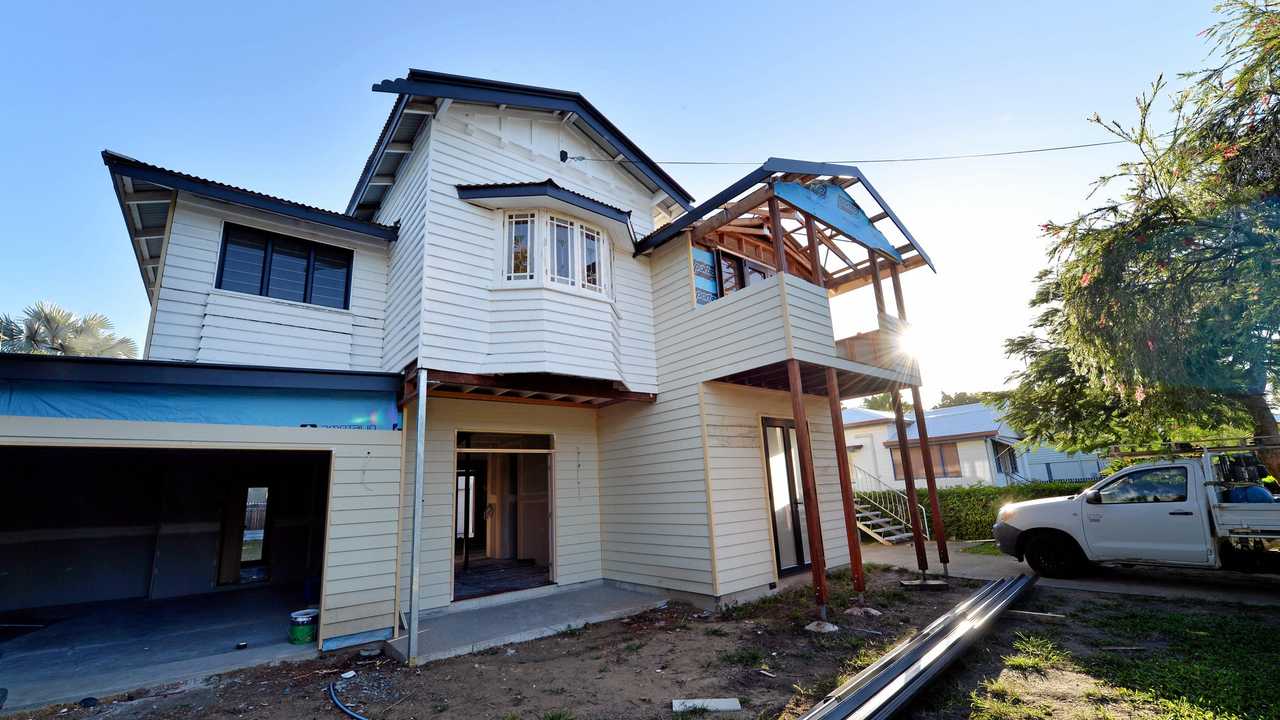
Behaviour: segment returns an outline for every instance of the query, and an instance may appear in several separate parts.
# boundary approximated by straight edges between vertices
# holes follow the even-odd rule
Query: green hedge
[[[977,540],[991,538],[993,525],[999,508],[1006,503],[1047,497],[1065,496],[1076,493],[1088,483],[1038,482],[1028,484],[1002,487],[978,486],[942,489],[938,491],[940,507],[948,538],[960,540]],[[927,490],[918,490],[920,501],[927,514],[929,508]]]

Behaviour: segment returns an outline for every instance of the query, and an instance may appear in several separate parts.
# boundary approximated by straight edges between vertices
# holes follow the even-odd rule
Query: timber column
[[[949,560],[945,527],[940,510],[933,459],[930,448],[925,414],[918,385],[912,385],[911,390],[918,436],[929,499],[931,520],[937,546],[939,559],[946,576]],[[907,323],[899,272],[896,265],[891,265],[891,277],[899,319]],[[905,438],[900,438],[900,447],[905,447]]]
[[[809,543],[812,578],[819,618],[825,621],[827,616],[828,589],[826,575],[825,556],[819,516],[820,510],[817,493],[811,440],[804,401],[802,381],[798,359],[788,359],[786,363],[797,439],[802,489],[805,506],[805,520]]]

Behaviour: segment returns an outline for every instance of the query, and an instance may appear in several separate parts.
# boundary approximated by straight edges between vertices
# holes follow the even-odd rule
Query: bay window
[[[610,251],[606,234],[596,227],[554,212],[542,210],[506,211],[503,226],[503,277],[508,285],[545,284],[561,287],[566,286],[601,294],[607,293]]]

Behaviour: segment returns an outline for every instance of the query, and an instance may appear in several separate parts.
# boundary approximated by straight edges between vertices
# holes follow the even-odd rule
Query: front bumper
[[[1001,522],[996,522],[993,527],[993,536],[1000,550],[1006,554],[1022,559],[1018,551],[1019,547],[1019,539],[1023,531],[1011,525]]]

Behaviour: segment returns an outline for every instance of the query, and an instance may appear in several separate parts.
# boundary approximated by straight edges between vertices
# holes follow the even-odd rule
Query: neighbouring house
[[[1095,479],[1107,464],[1105,459],[1089,453],[1065,453],[1043,445],[1028,448],[1021,445],[1023,436],[1002,419],[998,409],[984,404],[976,403],[930,410],[925,413],[931,453],[938,487],[977,485],[1001,486],[1031,481],[1063,481]],[[844,413],[846,433],[851,463],[879,480],[901,489],[904,479],[898,437],[892,414],[861,408],[845,408]],[[919,441],[913,417],[906,421],[913,473],[921,487],[924,479]]]
[[[840,401],[920,384],[917,367],[895,349],[902,322],[884,306],[886,294],[902,305],[898,274],[931,263],[869,180],[855,167],[772,159],[700,205],[590,102],[577,93],[413,70],[373,87],[393,104],[344,212],[325,210],[107,152],[102,154],[152,309],[142,361],[0,356],[0,466],[5,467],[4,506],[23,509],[1,534],[0,611],[181,596],[211,601],[274,587],[282,594],[271,608],[319,607],[318,645],[322,650],[393,638],[412,658],[429,655],[431,639],[413,633],[424,612],[480,606],[494,596],[608,581],[710,604],[767,594],[787,572],[848,564]],[[829,298],[862,289],[865,333],[834,338]],[[862,447],[883,450],[886,437],[876,429]],[[889,462],[869,459],[873,470],[888,477]]]

